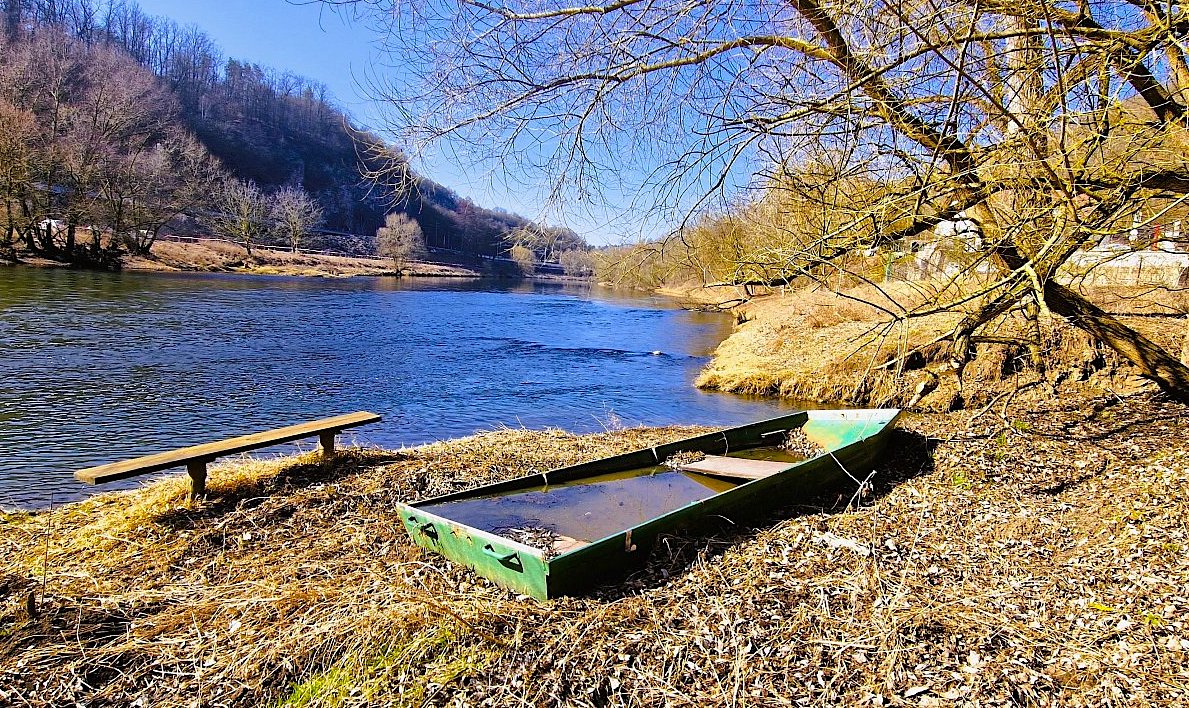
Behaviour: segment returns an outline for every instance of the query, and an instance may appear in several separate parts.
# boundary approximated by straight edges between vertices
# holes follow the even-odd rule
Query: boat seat
[[[551,549],[553,553],[560,555],[577,549],[589,545],[590,541],[585,541],[562,535],[559,535],[554,541]]]
[[[724,478],[751,480],[767,477],[788,469],[798,463],[746,459],[721,456],[707,456],[700,461],[683,465],[679,469],[683,471]]]

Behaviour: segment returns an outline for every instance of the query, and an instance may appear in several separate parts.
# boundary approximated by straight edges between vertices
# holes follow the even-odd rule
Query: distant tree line
[[[226,59],[213,39],[196,26],[182,27],[171,19],[148,15],[134,2],[122,0],[3,0],[6,33],[10,39],[25,31],[51,27],[88,45],[113,45],[122,49],[136,62],[166,80],[187,116],[248,118],[317,136],[328,128],[341,128],[343,114],[331,105],[326,86],[288,72],[279,72],[234,59]]]
[[[120,50],[102,45],[88,46],[49,27],[32,34],[8,33],[0,42],[0,193],[3,197],[3,233],[0,248],[10,252],[18,240],[31,251],[77,263],[112,265],[123,248],[146,250],[163,225],[200,202],[218,178],[220,169],[203,146],[178,122],[178,104],[158,80]]]
[[[376,233],[389,213],[402,213],[417,224],[427,248],[491,257],[508,257],[516,245],[531,249],[536,259],[556,262],[562,251],[589,249],[573,231],[540,226],[509,212],[483,208],[409,169],[404,155],[377,136],[354,127],[342,110],[334,106],[323,83],[224,56],[216,43],[200,29],[146,14],[135,2],[120,0],[0,0],[3,23],[3,55],[0,59],[0,176],[7,228],[0,243],[21,243],[31,250],[80,263],[112,264],[123,249],[146,252],[164,226],[181,213],[196,214],[207,227],[227,229],[226,208],[235,193],[258,192],[261,199],[287,201],[289,215],[305,210],[306,229],[280,228],[279,205],[261,207],[264,218],[251,228],[222,235],[255,243],[317,246],[364,253],[376,253]],[[380,189],[365,176],[404,174]],[[299,192],[313,201],[298,208],[291,198]]]

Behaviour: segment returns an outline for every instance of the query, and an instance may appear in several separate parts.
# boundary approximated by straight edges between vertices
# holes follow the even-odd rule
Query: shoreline
[[[318,277],[385,276],[402,276],[392,261],[372,258],[320,254],[294,253],[286,250],[261,247],[254,248],[251,257],[242,246],[215,240],[184,242],[162,240],[154,244],[150,257],[128,255],[123,262],[123,270],[149,272],[229,272],[253,275],[282,275]],[[403,275],[422,277],[479,277],[478,273],[468,268],[411,261]]]
[[[669,539],[641,572],[582,597],[539,603],[503,590],[466,569],[412,546],[392,508],[392,501],[423,498],[691,435],[691,428],[633,429],[579,436],[559,431],[503,430],[396,451],[351,450],[328,462],[314,456],[229,462],[212,469],[207,502],[188,504],[182,475],[42,513],[0,515],[0,685],[6,697],[41,706],[89,702],[169,704],[202,684],[204,700],[230,705],[339,705],[350,695],[380,703],[430,695],[464,704],[566,704],[575,675],[617,704],[650,704],[676,690],[692,704],[715,704],[720,680],[740,687],[757,705],[796,695],[818,704],[911,703],[1076,704],[1123,700],[1137,706],[1177,701],[1189,653],[1189,558],[1185,557],[1189,467],[1188,408],[1140,395],[1060,401],[1035,409],[1014,402],[993,416],[968,412],[914,415],[900,424],[890,455],[878,464],[871,493],[852,506],[828,496],[791,507],[749,527]]]
[[[392,277],[525,280],[547,282],[593,282],[588,278],[548,274],[515,275],[483,272],[463,265],[425,261],[409,261],[406,267],[398,271],[390,260],[372,257],[359,257],[323,254],[299,253],[268,247],[255,248],[250,259],[242,247],[215,240],[195,242],[158,241],[150,256],[127,255],[123,260],[121,271],[151,273],[225,273],[258,276],[283,276],[332,278],[355,277]],[[71,264],[36,256],[0,263],[5,266],[58,269],[72,269]]]
[[[938,412],[980,408],[1006,396],[1037,403],[1061,395],[1092,396],[1157,392],[1156,385],[1138,376],[1131,364],[1110,350],[1098,349],[1087,335],[1055,317],[1045,324],[1050,369],[1043,374],[1011,365],[1013,359],[1027,355],[997,344],[979,344],[959,383],[950,364],[949,334],[957,322],[957,313],[942,313],[915,319],[890,337],[881,332],[885,319],[880,311],[860,301],[866,294],[860,286],[841,295],[813,287],[762,292],[746,300],[738,299],[724,309],[736,318],[732,334],[720,344],[695,383],[700,389],[874,407],[890,406]],[[1129,294],[1106,288],[1088,290],[1088,297],[1170,352],[1189,352],[1189,337],[1183,316],[1159,313],[1160,303],[1149,293]],[[731,288],[668,288],[665,292],[699,306],[723,301]],[[891,283],[888,290],[911,288],[911,284]]]

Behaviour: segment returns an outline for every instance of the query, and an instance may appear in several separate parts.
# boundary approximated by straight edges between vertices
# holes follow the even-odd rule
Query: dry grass
[[[1177,317],[1189,314],[1189,289],[1146,286],[1116,286],[1112,287],[1089,287],[1084,290],[1085,295],[1092,301],[1112,313],[1124,315],[1128,314],[1145,316],[1158,315]]]
[[[646,572],[585,597],[542,603],[517,597],[407,542],[391,503],[690,435],[695,429],[633,430],[581,437],[555,432],[504,431],[395,453],[363,450],[324,465],[308,457],[276,463],[243,462],[212,472],[212,501],[195,508],[182,503],[183,485],[171,479],[137,492],[110,494],[50,513],[9,516],[0,527],[0,703],[15,705],[234,705],[343,706],[370,705],[1174,705],[1189,685],[1189,565],[1187,409],[1143,396],[1019,413],[1007,401],[978,413],[915,416],[894,436],[892,456],[877,470],[875,494],[854,510],[830,498],[710,537],[666,539]],[[50,537],[45,595],[40,595],[46,536]],[[26,616],[25,598],[38,596],[37,617]]]
[[[902,356],[909,349],[937,339],[955,326],[956,315],[942,315],[914,320],[907,325],[890,330],[880,325],[880,313],[873,307],[823,291],[799,291],[768,296],[749,303],[740,313],[741,327],[719,347],[711,364],[701,374],[696,384],[701,387],[744,393],[772,395],[815,401],[848,401],[866,405],[900,405],[910,398],[917,383],[912,376],[900,376],[893,368],[877,368]],[[911,362],[912,368],[921,368],[943,357],[944,347],[928,347],[923,358]]]
[[[244,249],[233,244],[212,240],[195,242],[158,241],[153,247],[151,258],[130,256],[125,261],[125,268],[131,270],[168,271],[239,272],[263,275],[287,275],[336,277],[358,275],[396,275],[395,267],[389,262],[373,259],[326,255],[296,254],[281,250],[254,249],[252,257],[248,257]],[[461,267],[426,263],[411,263],[408,271],[408,275],[443,277],[478,277],[478,273]]]
[[[812,401],[840,401],[873,406],[903,406],[910,402],[920,384],[938,375],[938,387],[919,404],[925,410],[946,411],[958,406],[979,407],[1010,390],[1026,387],[1025,396],[1040,400],[1068,390],[1124,394],[1152,388],[1133,374],[1128,364],[1112,352],[1096,345],[1087,335],[1055,319],[1047,329],[1044,353],[1049,372],[1043,377],[1033,370],[1026,346],[979,343],[974,360],[965,368],[961,389],[948,364],[951,358],[950,337],[961,313],[940,313],[889,327],[887,314],[864,302],[889,302],[873,286],[865,285],[837,294],[821,289],[795,290],[761,297],[738,309],[736,332],[721,345],[697,382],[700,387],[742,393],[774,395]],[[1167,306],[1167,292],[1138,291],[1112,294],[1096,292],[1091,296],[1120,313],[1122,320],[1174,353],[1180,352],[1186,330],[1183,318],[1152,315]],[[920,284],[891,283],[887,294],[908,308],[921,304],[930,292]],[[1025,323],[1016,315],[999,321],[990,334],[1022,338]]]

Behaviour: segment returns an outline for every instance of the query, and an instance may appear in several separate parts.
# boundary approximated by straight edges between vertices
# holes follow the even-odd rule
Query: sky
[[[136,0],[146,13],[170,18],[182,25],[198,25],[220,46],[224,55],[281,71],[288,71],[324,83],[341,106],[361,125],[384,135],[384,107],[368,98],[365,87],[369,73],[381,57],[374,43],[376,38],[368,26],[350,21],[318,4],[295,4],[282,0]],[[418,172],[485,207],[501,207],[532,219],[544,219],[551,224],[570,226],[596,245],[618,240],[603,224],[614,215],[565,214],[543,208],[533,189],[492,174],[473,174],[448,155],[438,154],[413,161]]]
[[[341,106],[348,110],[361,124],[378,123],[379,113],[358,88],[356,79],[364,76],[374,56],[370,32],[364,27],[352,24],[317,4],[297,5],[281,0],[136,0],[146,13],[170,18],[182,25],[195,25],[205,31],[219,45],[226,56],[309,77],[327,85]]]

